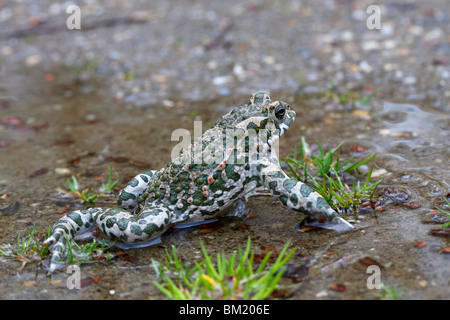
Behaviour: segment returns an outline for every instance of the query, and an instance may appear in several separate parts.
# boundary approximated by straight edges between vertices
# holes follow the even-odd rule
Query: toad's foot
[[[89,208],[91,209],[73,211],[62,218],[52,227],[51,236],[45,240],[43,244],[49,248],[51,253],[49,264],[47,268],[50,272],[65,266],[64,260],[66,256],[67,242],[73,239],[82,239],[91,238],[94,225],[93,215],[102,212],[102,210],[98,208]]]
[[[355,227],[348,222],[344,219],[340,217],[337,217],[331,221],[313,217],[314,216],[306,216],[302,221],[300,224],[300,227],[306,226],[319,227],[319,228],[332,230],[339,231],[348,231],[355,230]]]

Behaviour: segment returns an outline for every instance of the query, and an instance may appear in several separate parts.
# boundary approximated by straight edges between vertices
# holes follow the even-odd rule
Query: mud
[[[157,169],[169,162],[171,150],[179,142],[170,140],[173,129],[184,128],[193,132],[193,120],[202,120],[205,128],[234,105],[246,102],[253,91],[266,88],[273,97],[292,103],[299,117],[280,142],[281,157],[290,156],[303,135],[310,144],[320,141],[327,148],[345,141],[342,150],[350,156],[358,146],[358,158],[377,153],[373,167],[385,179],[380,187],[401,190],[408,199],[393,201],[382,209],[357,216],[356,231],[348,233],[325,231],[300,232],[296,227],[301,217],[273,199],[251,198],[247,205],[252,218],[224,218],[222,227],[210,233],[201,233],[197,227],[164,235],[162,244],[147,248],[128,250],[128,257],[81,266],[82,290],[69,290],[65,284],[69,275],[64,269],[49,276],[40,266],[0,258],[0,299],[164,299],[151,282],[157,278],[150,260],[164,261],[164,249],[174,245],[182,258],[189,262],[201,258],[200,241],[211,252],[231,252],[251,238],[253,248],[258,252],[281,250],[287,238],[299,249],[291,264],[304,272],[297,277],[285,278],[284,283],[301,282],[289,299],[379,299],[381,290],[367,288],[368,266],[375,263],[381,266],[381,281],[407,299],[445,299],[449,297],[450,255],[442,250],[450,246],[449,238],[431,235],[431,230],[438,229],[444,218],[434,207],[445,207],[442,200],[450,191],[449,158],[450,124],[450,8],[447,0],[419,1],[388,1],[380,4],[382,29],[370,30],[366,25],[368,1],[290,2],[254,1],[244,4],[237,2],[190,2],[183,5],[175,1],[84,2],[80,4],[85,30],[67,30],[65,6],[48,0],[37,3],[0,2],[0,194],[10,194],[9,204],[18,203],[8,214],[0,213],[0,243],[15,243],[17,237],[32,229],[45,230],[61,216],[61,211],[80,207],[79,203],[62,198],[54,189],[66,186],[66,181],[72,174],[86,187],[99,186],[98,176],[105,179],[112,160],[114,173],[121,176],[114,195],[134,176],[148,167]],[[331,86],[363,95],[376,92],[369,104],[339,102],[322,96]],[[113,197],[100,201],[97,206],[114,206]]]

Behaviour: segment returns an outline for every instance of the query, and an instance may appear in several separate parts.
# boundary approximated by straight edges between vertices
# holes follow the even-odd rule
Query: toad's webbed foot
[[[45,240],[43,244],[48,247],[51,253],[50,262],[48,268],[51,272],[64,266],[64,261],[66,257],[68,241],[75,239],[90,238],[92,235],[92,230],[94,226],[94,216],[104,210],[97,208],[91,208],[86,210],[79,210],[71,212],[57,221],[52,228],[50,237]]]

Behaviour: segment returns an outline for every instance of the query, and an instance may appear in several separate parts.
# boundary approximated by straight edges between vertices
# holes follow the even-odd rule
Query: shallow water
[[[441,252],[450,245],[448,237],[433,236],[429,231],[439,228],[435,206],[444,207],[442,198],[450,192],[450,111],[446,61],[425,66],[405,58],[405,49],[424,59],[443,59],[440,54],[448,49],[448,41],[432,30],[448,28],[448,17],[437,16],[433,25],[424,23],[411,34],[415,41],[436,41],[432,50],[413,41],[403,46],[398,40],[407,26],[388,18],[385,24],[399,27],[393,32],[388,28],[375,35],[368,32],[359,33],[357,25],[338,19],[339,15],[355,17],[357,9],[340,6],[319,11],[312,0],[299,9],[294,2],[282,7],[265,1],[248,7],[234,3],[226,8],[217,3],[206,9],[201,4],[191,7],[187,17],[183,15],[183,7],[167,4],[152,3],[148,8],[137,2],[125,12],[137,12],[139,7],[146,9],[148,23],[96,29],[73,36],[68,30],[21,39],[1,38],[0,103],[1,122],[0,127],[0,193],[12,196],[7,202],[21,205],[9,214],[0,214],[0,243],[13,243],[35,225],[37,230],[45,230],[62,215],[60,211],[80,207],[70,199],[63,199],[54,189],[64,186],[72,174],[86,187],[99,186],[96,177],[106,178],[110,160],[121,181],[114,189],[116,194],[133,176],[149,167],[159,169],[170,160],[170,151],[179,142],[170,140],[173,129],[184,128],[193,132],[193,120],[202,120],[205,128],[235,105],[246,102],[253,91],[267,87],[273,97],[291,103],[297,111],[297,120],[280,142],[281,157],[290,156],[303,135],[312,146],[317,140],[327,148],[344,141],[342,149],[346,155],[354,154],[355,147],[363,147],[356,156],[363,157],[378,153],[372,164],[384,179],[379,189],[389,188],[402,191],[380,210],[358,214],[355,232],[343,233],[324,231],[299,232],[296,227],[301,217],[273,199],[252,197],[246,205],[253,218],[226,217],[221,227],[211,233],[201,233],[198,228],[182,229],[163,236],[161,245],[130,250],[126,259],[117,258],[108,263],[85,264],[80,268],[84,285],[81,290],[69,290],[66,285],[68,275],[63,269],[49,276],[36,264],[0,259],[0,299],[72,299],[115,299],[164,298],[152,283],[156,276],[150,260],[164,261],[164,248],[175,245],[180,256],[189,262],[201,257],[200,242],[204,242],[208,252],[231,252],[251,237],[253,248],[259,253],[271,248],[279,252],[288,238],[299,249],[291,264],[309,272],[294,279],[285,278],[286,283],[302,280],[290,299],[375,299],[381,291],[367,289],[367,267],[375,261],[381,266],[382,283],[394,285],[404,298],[440,299],[449,297],[450,255]],[[348,87],[367,86],[377,89],[377,96],[367,105],[347,106],[319,98],[318,91],[325,90],[331,81]],[[4,21],[10,31],[23,25],[21,17],[35,17],[31,12],[42,12],[36,16],[53,23],[64,22],[64,18],[42,4],[32,10],[25,4],[9,4],[0,10],[11,9],[11,17]],[[218,47],[206,50],[204,43],[213,43],[227,19],[232,20],[232,27]],[[103,7],[95,2],[89,10],[104,9],[100,17],[115,17],[122,7],[118,4]],[[363,60],[386,71],[348,72],[353,65],[364,67]],[[302,33],[311,21],[331,15],[322,28]],[[243,18],[254,15],[267,20],[267,24],[255,26]],[[426,18],[421,7],[407,15],[405,19]],[[365,50],[368,41],[375,41],[386,50]],[[286,24],[279,25],[269,18],[273,12],[282,17]],[[99,206],[115,206],[115,197],[100,201]],[[266,41],[250,36],[262,33],[274,41]],[[337,284],[346,285],[342,292],[329,289]],[[411,203],[417,203],[421,206],[412,210]],[[280,32],[289,26],[292,33]],[[345,54],[341,62],[337,53]]]

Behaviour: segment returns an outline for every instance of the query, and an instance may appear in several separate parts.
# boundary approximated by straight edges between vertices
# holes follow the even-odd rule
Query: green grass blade
[[[344,169],[343,170],[343,171],[348,172],[353,170],[365,164],[371,160],[377,155],[375,154],[374,154],[368,158],[364,160],[358,161],[353,164],[350,166]]]
[[[287,164],[291,172],[298,181],[301,181],[301,179],[299,175],[297,173],[288,162]]]

